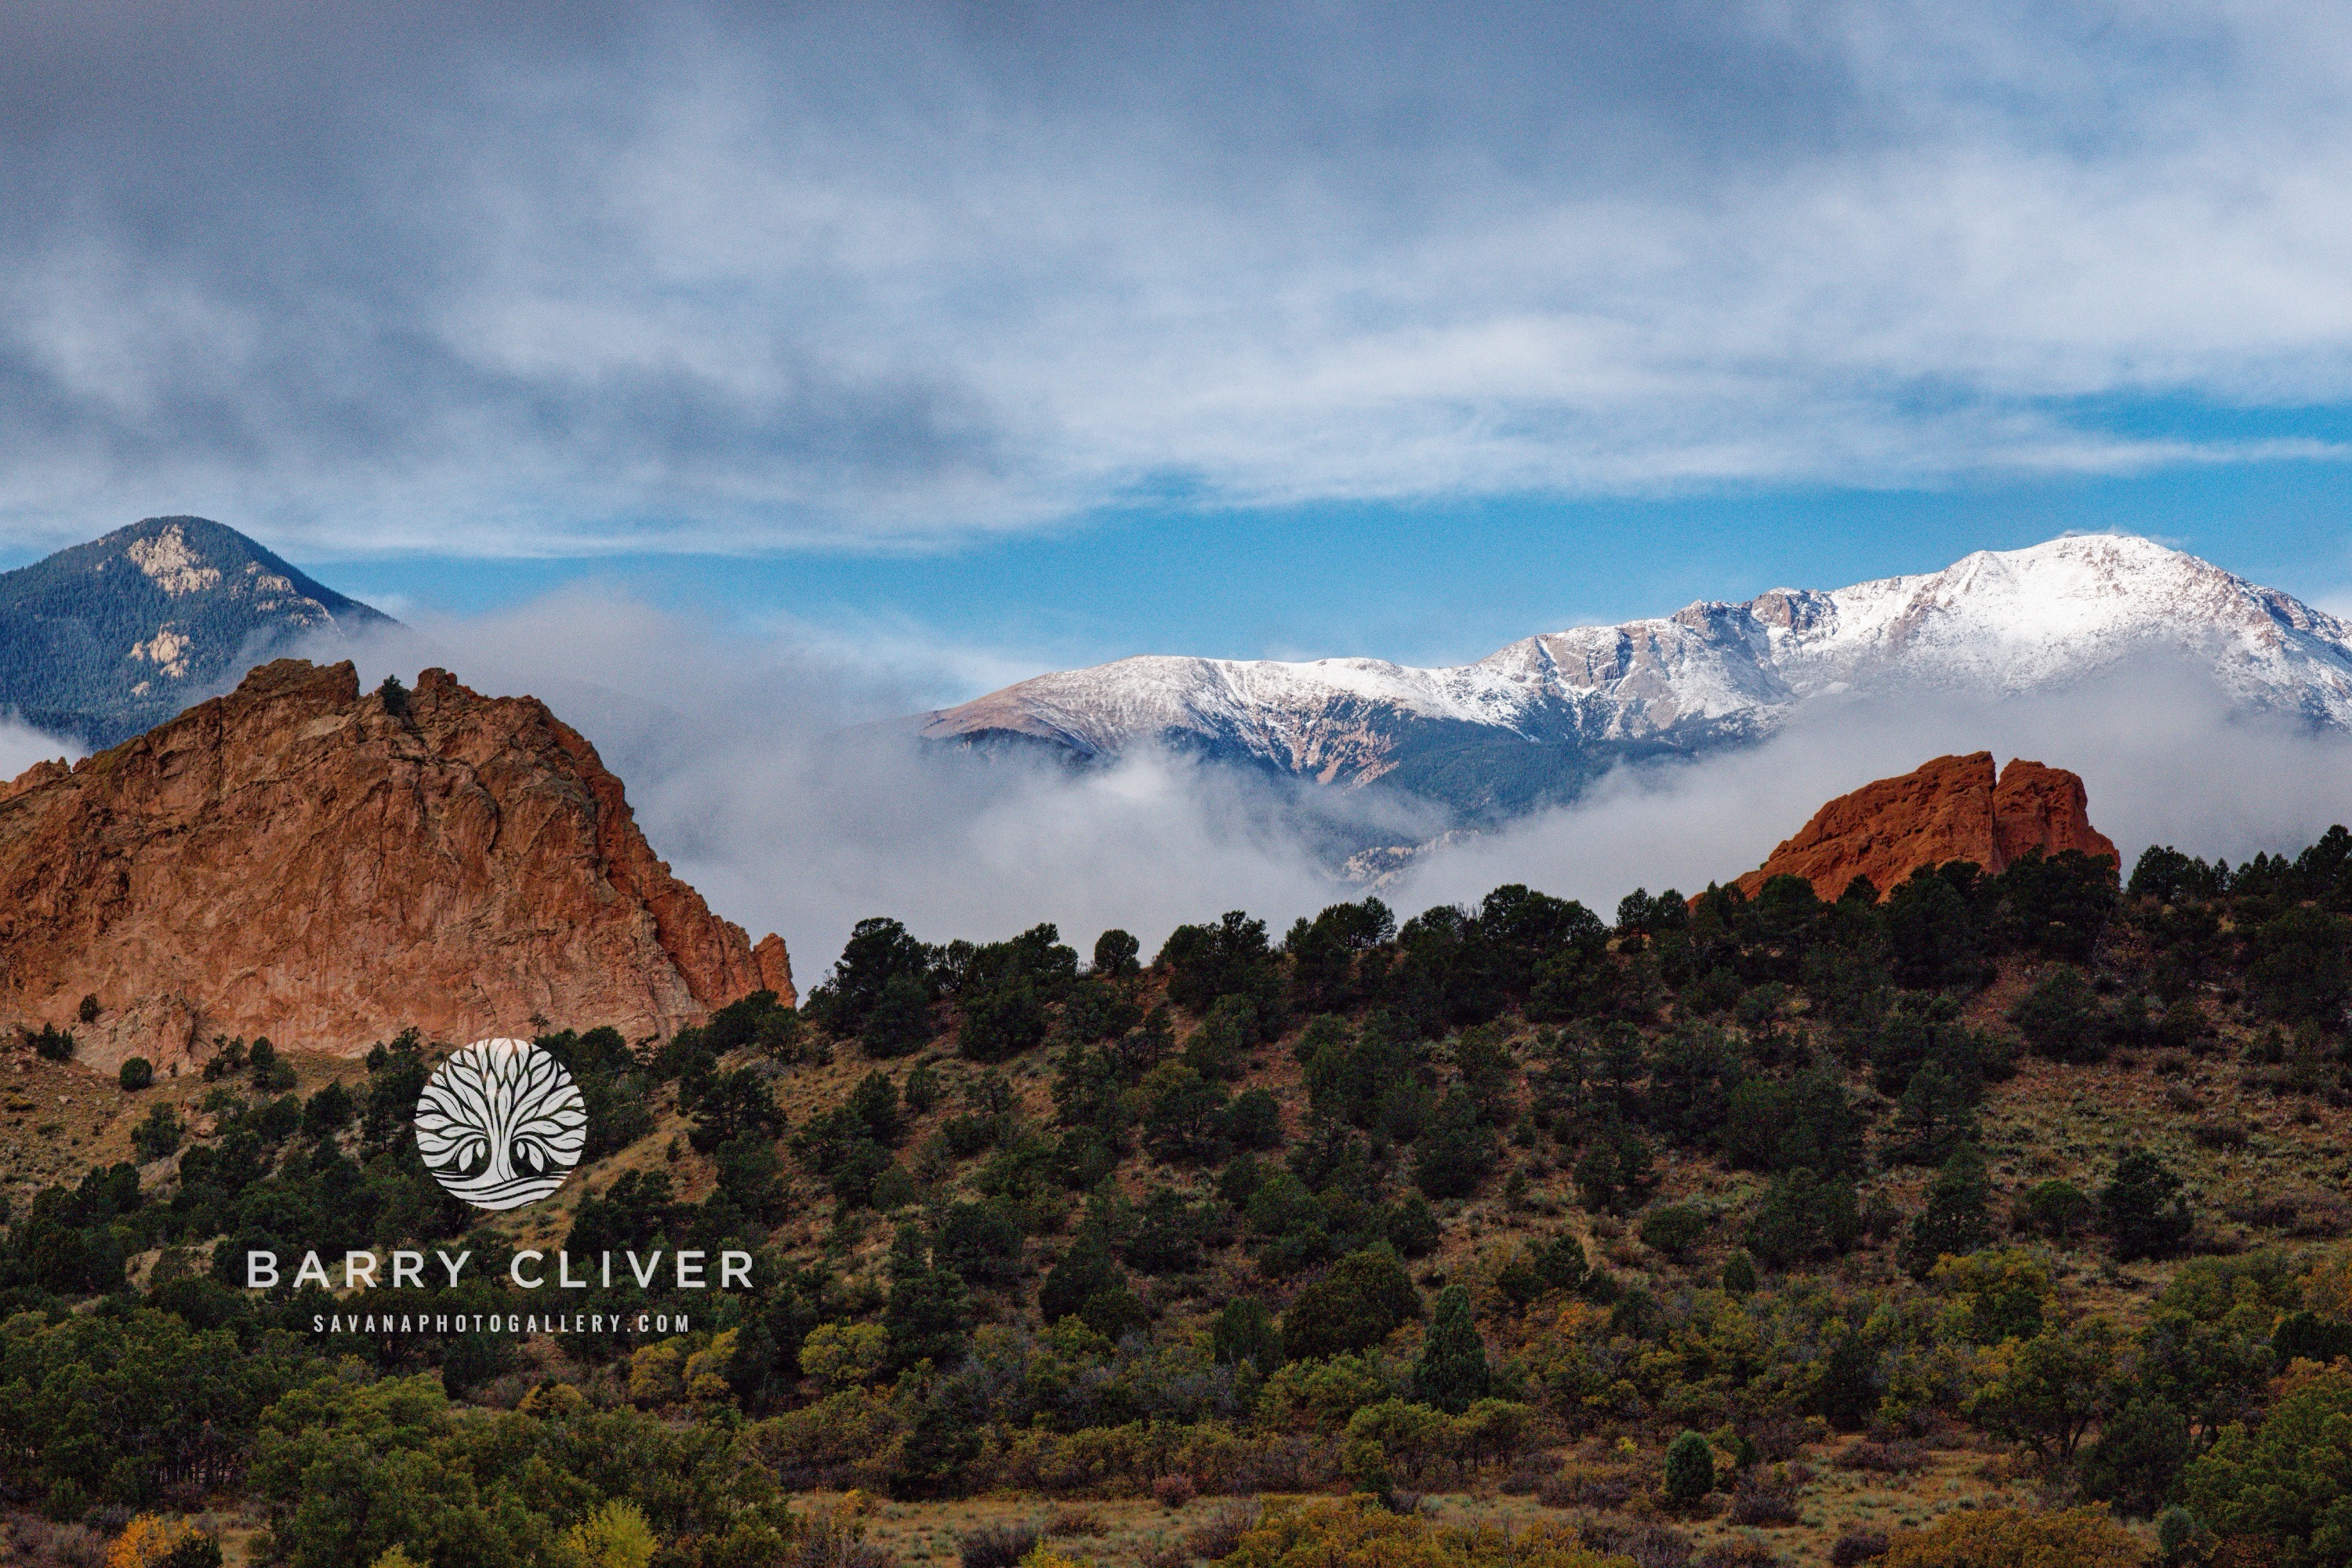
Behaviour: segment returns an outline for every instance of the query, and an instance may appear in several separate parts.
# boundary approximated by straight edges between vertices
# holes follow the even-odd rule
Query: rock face
[[[1884,896],[1920,867],[1966,859],[1996,873],[2032,848],[2051,857],[2073,849],[2120,864],[2116,846],[2088,821],[2086,791],[2077,774],[2016,758],[1996,776],[1991,752],[1935,758],[1910,773],[1873,783],[1823,805],[1798,834],[1780,845],[1763,866],[1738,879],[1738,885],[1751,898],[1775,875],[1804,877],[1823,900],[1835,900],[1856,876],[1866,876]]]
[[[358,690],[353,667],[282,660],[254,669],[237,689],[70,769],[42,763],[0,792],[0,1023],[73,1027],[85,1062],[105,1068],[138,1054],[163,1065],[205,1052],[216,1033],[352,1055],[411,1025],[447,1042],[608,1023],[633,1037],[667,1032],[761,987],[791,996],[789,957],[772,934],[757,950],[654,855],[594,748],[533,699],[485,699],[438,669],[425,670],[401,712]],[[77,1021],[81,998],[95,994],[100,1010],[94,1025]]]

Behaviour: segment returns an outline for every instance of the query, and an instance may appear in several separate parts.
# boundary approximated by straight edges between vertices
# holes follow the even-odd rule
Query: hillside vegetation
[[[1613,919],[1517,886],[1398,924],[1376,899],[1335,906],[1278,935],[1241,911],[1175,931],[1150,962],[1118,931],[1080,953],[1046,925],[1003,942],[929,944],[890,920],[866,921],[799,1012],[759,994],[664,1041],[589,1027],[546,1035],[590,1102],[584,1167],[553,1200],[491,1217],[448,1199],[419,1165],[408,1118],[441,1045],[404,1035],[354,1064],[225,1039],[203,1072],[101,1085],[72,1066],[69,1029],[20,1042],[10,1113],[20,1182],[69,1161],[88,1173],[16,1194],[0,1265],[0,1475],[18,1550],[63,1561],[145,1531],[166,1551],[299,1564],[835,1563],[960,1555],[969,1568],[1098,1561],[1759,1563],[2344,1563],[2352,1542],[2352,1247],[2345,1244],[2352,836],[2339,826],[2300,856],[2228,868],[2152,848],[2120,889],[2107,862],[2029,857],[1995,877],[1958,862],[1824,904],[1803,881],[1625,898]],[[520,1289],[505,1271],[519,1247],[593,1257],[753,1251],[755,1291]],[[459,1282],[347,1293],[292,1283],[294,1259],[399,1246],[471,1255]],[[686,1333],[415,1332],[401,1314],[682,1317]],[[244,1289],[248,1249],[286,1260],[278,1288]],[[59,1121],[52,1094],[101,1112]]]

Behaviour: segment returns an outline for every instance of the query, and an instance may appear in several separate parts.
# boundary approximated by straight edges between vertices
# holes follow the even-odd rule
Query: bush
[[[1762,1541],[1751,1538],[1732,1538],[1717,1542],[1708,1547],[1696,1561],[1695,1568],[1783,1568],[1783,1561]]]
[[[1042,1542],[1042,1532],[1033,1524],[985,1526],[956,1536],[961,1568],[1015,1568]]]
[[[1308,1564],[1341,1563],[1402,1568],[1605,1568],[1596,1551],[1614,1551],[1593,1540],[1591,1525],[1585,1527],[1581,1544],[1562,1527],[1538,1523],[1510,1531],[1441,1526],[1423,1513],[1393,1510],[1366,1498],[1320,1500],[1272,1507],[1223,1561],[1231,1568],[1303,1568]],[[1636,1563],[1648,1568],[1667,1561],[1634,1555]],[[1400,1493],[1395,1500],[1402,1506],[1409,1500]]]
[[[1360,1352],[1379,1344],[1405,1322],[1421,1317],[1419,1295],[1399,1261],[1383,1252],[1367,1251],[1348,1255],[1297,1297],[1282,1321],[1282,1344],[1291,1358],[1326,1357]]]
[[[70,1031],[58,1029],[55,1026],[45,1024],[40,1031],[33,1037],[33,1044],[37,1054],[42,1058],[54,1061],[68,1061],[76,1054],[77,1043]]]
[[[1700,1434],[1686,1430],[1675,1438],[1665,1452],[1664,1488],[1667,1500],[1674,1506],[1688,1508],[1714,1490],[1717,1479],[1713,1450],[1707,1440]]]
[[[1779,1527],[1792,1525],[1799,1521],[1799,1487],[1777,1466],[1774,1473],[1763,1476],[1752,1471],[1743,1475],[1737,1485],[1730,1512],[1731,1521],[1737,1525]]]
[[[132,1129],[131,1142],[142,1164],[168,1157],[179,1149],[184,1130],[170,1103],[160,1102],[152,1106],[145,1118]]]
[[[1616,1519],[1599,1518],[1583,1521],[1577,1529],[1581,1544],[1613,1558],[1630,1559],[1636,1568],[1686,1568],[1694,1560],[1694,1546],[1688,1535],[1669,1526],[1652,1521],[1632,1522]]]
[[[1639,1232],[1643,1243],[1672,1258],[1679,1258],[1702,1239],[1711,1225],[1706,1212],[1692,1205],[1679,1204],[1663,1206],[1650,1213],[1641,1222]]]
[[[1890,1547],[1888,1538],[1884,1531],[1856,1527],[1848,1527],[1832,1547],[1830,1559],[1832,1568],[1850,1568],[1885,1556]]]
[[[1193,1558],[1217,1563],[1231,1555],[1245,1537],[1259,1525],[1263,1512],[1261,1505],[1254,1499],[1229,1501],[1186,1534],[1185,1544]]]
[[[2137,1539],[2099,1510],[2087,1508],[2036,1513],[2014,1509],[1955,1510],[1924,1530],[1897,1531],[1881,1561],[1888,1568],[2144,1568],[2147,1553]]]
[[[154,1079],[153,1065],[144,1057],[133,1057],[125,1060],[119,1069],[118,1079],[121,1089],[130,1092],[143,1090],[151,1087]]]
[[[1197,1496],[1198,1488],[1191,1476],[1181,1473],[1171,1473],[1155,1478],[1151,1488],[1153,1496],[1162,1506],[1171,1510],[1180,1509]]]
[[[77,1013],[79,1022],[86,1026],[94,1025],[99,1019],[101,1010],[100,1000],[95,994],[86,994],[79,1003]]]

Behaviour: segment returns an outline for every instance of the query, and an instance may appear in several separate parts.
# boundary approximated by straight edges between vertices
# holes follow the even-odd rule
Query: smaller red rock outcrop
[[[2017,758],[1997,775],[1990,752],[1935,758],[1910,773],[1873,783],[1824,805],[1798,834],[1780,844],[1763,866],[1736,879],[1750,898],[1771,878],[1785,874],[1804,877],[1824,900],[1838,898],[1856,876],[1867,877],[1884,897],[1918,868],[1954,860],[1967,860],[1997,873],[2032,849],[2052,857],[2071,849],[2120,863],[2116,845],[2088,821],[2086,790],[2077,774]]]
[[[771,932],[753,947],[752,956],[759,978],[759,988],[774,992],[781,1005],[787,1007],[797,1007],[797,999],[787,946],[778,934]]]

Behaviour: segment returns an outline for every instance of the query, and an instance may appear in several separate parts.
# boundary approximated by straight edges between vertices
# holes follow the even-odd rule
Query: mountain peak
[[[1925,688],[1979,697],[2006,697],[2094,677],[2142,652],[2164,652],[2204,666],[2243,709],[2291,714],[2321,727],[2352,730],[2352,626],[2157,541],[2124,534],[2073,534],[2012,552],[1978,551],[1938,571],[1830,589],[1774,588],[1746,602],[1699,600],[1666,616],[1536,634],[1465,667],[1421,668],[1356,658],[1295,663],[1157,658],[1042,676],[923,719],[922,734],[955,745],[1045,744],[1092,758],[1157,744],[1337,785],[1400,787],[1479,819],[1573,795],[1617,761],[1744,744],[1774,731],[1802,704],[1828,695]]]
[[[226,686],[269,654],[305,636],[333,636],[394,624],[381,613],[316,581],[236,530],[192,515],[145,519],[0,576],[0,701],[37,727],[79,736],[93,746],[105,746],[145,729]]]

